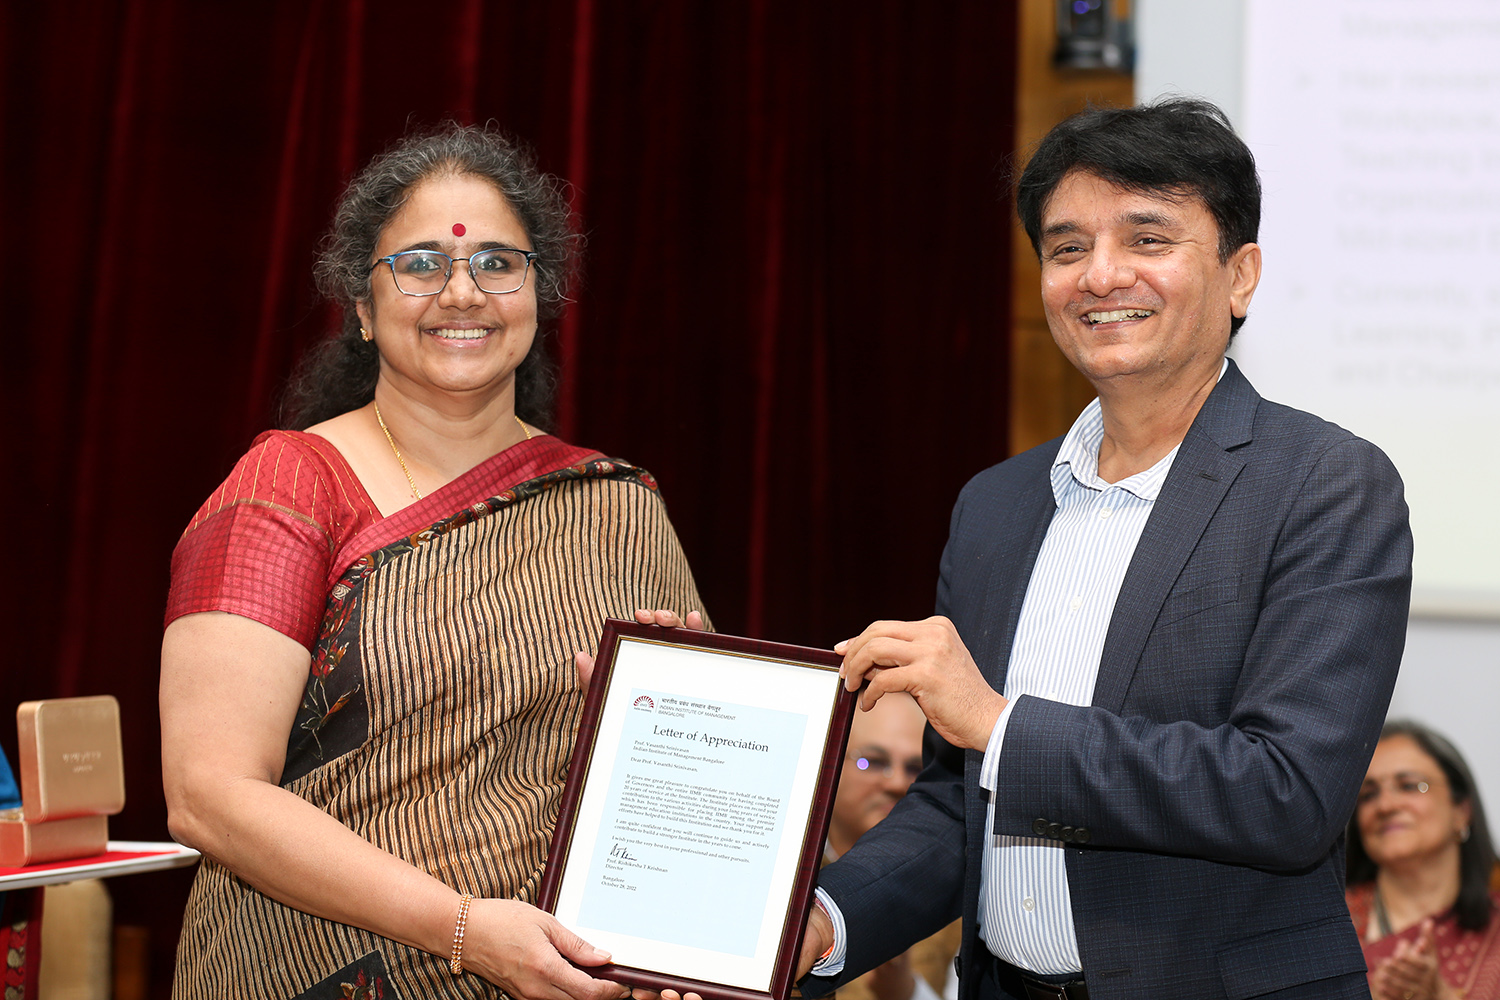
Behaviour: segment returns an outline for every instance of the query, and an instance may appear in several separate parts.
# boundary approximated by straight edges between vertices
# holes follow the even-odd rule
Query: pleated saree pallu
[[[639,607],[698,608],[698,594],[652,479],[635,467],[543,437],[510,449],[411,507],[359,530],[329,562],[329,585],[304,697],[291,734],[282,786],[329,813],[365,839],[456,888],[476,895],[533,902],[542,874],[582,703],[573,662],[574,651],[594,649],[605,616],[627,617]],[[219,864],[205,858],[193,887],[179,949],[174,998],[345,996],[403,998],[500,996],[502,992],[474,974],[451,977],[444,959],[355,928],[310,916],[262,895]],[[207,608],[178,601],[178,575],[193,579],[190,538],[225,511],[233,517],[299,517],[298,507],[269,498],[262,487],[220,490],[195,520],[174,558],[174,615]],[[305,457],[277,453],[278,469],[305,476]],[[306,508],[309,487],[303,483],[298,503]]]

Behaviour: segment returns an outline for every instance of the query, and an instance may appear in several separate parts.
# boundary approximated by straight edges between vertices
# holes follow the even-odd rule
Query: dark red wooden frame
[[[763,991],[676,976],[663,972],[616,964],[580,968],[591,975],[646,989],[697,993],[709,1000],[787,1000],[814,891],[856,701],[855,693],[841,689],[835,702],[782,933],[769,990]],[[832,651],[707,632],[662,628],[625,620],[607,619],[582,717],[537,904],[549,913],[554,910],[571,844],[576,814],[593,755],[597,730],[612,676],[614,658],[620,637],[637,638],[822,668],[837,667],[843,658]]]

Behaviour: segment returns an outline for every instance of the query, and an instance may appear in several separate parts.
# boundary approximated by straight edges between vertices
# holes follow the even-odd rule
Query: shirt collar
[[[1098,475],[1098,458],[1103,436],[1101,401],[1097,397],[1083,410],[1065,437],[1050,471],[1055,501],[1060,505],[1072,482],[1086,489],[1101,491],[1113,486],[1121,488],[1144,500],[1154,501],[1180,447],[1176,447],[1149,469],[1112,484],[1103,481]],[[1221,364],[1219,379],[1228,369],[1227,357]]]

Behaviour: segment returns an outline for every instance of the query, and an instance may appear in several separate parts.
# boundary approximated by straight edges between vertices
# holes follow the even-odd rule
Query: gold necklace
[[[383,419],[377,402],[374,402],[374,411],[378,422],[409,484],[413,496],[418,500],[422,499],[422,495],[418,489],[412,476]]]
[[[414,497],[419,500],[423,498],[382,416],[377,402],[373,402],[374,410],[378,422],[407,480]],[[525,436],[525,440],[529,441],[534,437],[531,430],[517,415],[513,418]]]

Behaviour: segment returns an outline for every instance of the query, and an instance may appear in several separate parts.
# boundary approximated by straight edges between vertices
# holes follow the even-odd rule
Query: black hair
[[[1016,184],[1017,212],[1035,251],[1040,255],[1042,218],[1047,201],[1064,178],[1074,171],[1090,172],[1124,189],[1177,199],[1193,197],[1201,199],[1218,227],[1220,263],[1227,263],[1240,246],[1257,241],[1261,209],[1261,187],[1252,154],[1219,107],[1199,99],[1172,97],[1150,104],[1127,108],[1090,107],[1059,123],[1040,141]],[[1237,333],[1245,317],[1231,317],[1231,334]]]

